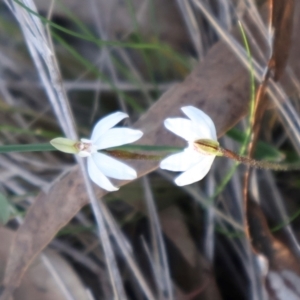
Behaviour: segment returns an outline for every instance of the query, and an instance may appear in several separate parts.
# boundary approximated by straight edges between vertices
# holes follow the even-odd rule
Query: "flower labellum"
[[[58,137],[59,138],[55,138],[50,141],[51,145],[58,150],[65,153],[75,154],[79,153],[79,151],[76,146],[77,142],[66,138]]]
[[[192,106],[187,106],[180,108],[189,119],[183,118],[169,118],[165,120],[164,124],[166,128],[187,141],[189,146],[182,152],[168,156],[168,157],[161,161],[160,167],[169,171],[184,172],[175,179],[175,183],[179,186],[184,186],[199,181],[207,174],[210,169],[216,155],[217,156],[222,155],[219,149],[219,145],[217,138],[215,126],[210,117],[201,110]]]
[[[129,115],[122,112],[115,112],[98,121],[93,129],[92,134],[90,139],[81,139],[80,142],[76,142],[62,138],[58,138],[51,141],[51,144],[59,150],[69,153],[75,153],[82,157],[87,157],[87,165],[88,173],[92,181],[102,188],[108,191],[115,191],[119,189],[113,185],[107,177],[109,177],[121,180],[134,180],[137,176],[136,171],[127,165],[113,158],[106,154],[97,151],[115,147],[134,142],[141,138],[143,134],[140,130],[136,130],[122,127],[111,128]]]

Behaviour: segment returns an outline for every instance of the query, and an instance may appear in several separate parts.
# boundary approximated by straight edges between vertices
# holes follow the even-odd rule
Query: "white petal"
[[[91,139],[93,142],[97,140],[102,135],[118,123],[125,118],[129,117],[128,116],[126,113],[120,112],[115,112],[105,117],[98,121],[94,127],[92,132]]]
[[[135,170],[127,165],[109,156],[102,153],[96,153],[94,154],[93,155],[93,159],[98,168],[106,176],[122,180],[132,180],[138,177]]]
[[[214,123],[210,117],[205,113],[201,110],[195,107],[191,106],[187,106],[181,108],[184,113],[190,118],[197,128],[197,130],[198,138],[205,139],[210,139],[217,140],[216,129]]]
[[[215,157],[215,156],[210,155],[208,156],[203,156],[202,160],[198,163],[180,175],[175,179],[175,183],[179,186],[182,186],[190,184],[199,181],[204,178],[204,177],[208,172],[210,169],[212,164]]]
[[[127,128],[112,128],[105,133],[97,140],[96,140],[94,144],[98,150],[105,149],[122,145],[134,142],[141,138],[143,134],[140,130],[136,130]]]
[[[187,148],[182,152],[171,155],[161,161],[160,166],[160,168],[165,169],[171,171],[180,172],[188,170],[190,168],[201,160],[202,155],[194,151],[189,148]]]
[[[86,157],[91,156],[91,153],[87,151],[80,151],[78,154],[79,157]]]
[[[177,135],[188,141],[194,141],[198,139],[192,121],[182,118],[169,118],[164,121],[164,123],[165,127]]]
[[[99,186],[104,189],[108,191],[114,191],[118,190],[118,188],[112,185],[112,184],[106,176],[99,170],[94,161],[92,156],[90,156],[87,161],[88,173],[92,181]]]

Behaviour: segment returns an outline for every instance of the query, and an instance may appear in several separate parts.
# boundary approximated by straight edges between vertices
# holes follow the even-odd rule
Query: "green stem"
[[[250,76],[251,96],[249,110],[249,125],[246,131],[246,137],[242,146],[240,150],[240,154],[243,155],[246,150],[248,144],[250,140],[251,134],[251,126],[253,123],[254,118],[255,100],[255,84],[254,71],[253,60],[251,54],[250,48],[246,34],[243,27],[242,23],[239,21],[238,23],[241,31],[243,40],[246,50],[249,62],[250,68]]]
[[[56,151],[56,150],[51,144],[47,143],[48,144],[31,144],[21,145],[23,144],[17,145],[8,145],[0,146],[0,153],[20,152],[29,152],[48,151]]]
[[[251,136],[251,125],[253,121],[254,116],[255,98],[255,85],[254,70],[253,61],[247,37],[241,22],[239,20],[238,24],[240,28],[243,40],[246,50],[249,62],[250,68],[250,82],[251,90],[250,95],[251,95],[249,111],[249,125],[245,133],[246,136],[242,145],[240,149],[240,155],[243,155],[245,152]],[[236,161],[234,165],[229,170],[224,178],[217,188],[213,195],[209,198],[210,203],[211,202],[224,190],[226,186],[229,182],[234,174],[240,162]]]
[[[0,153],[21,152],[27,152],[50,151],[54,151],[58,150],[56,149],[49,143],[45,144],[30,144],[8,145],[0,146]],[[154,151],[159,152],[178,152],[183,150],[184,148],[180,147],[166,146],[161,146],[141,145],[123,145],[123,146],[106,149],[108,151],[120,150],[123,151],[145,151],[150,152]]]
[[[300,210],[299,210],[291,216],[288,220],[282,222],[276,226],[272,228],[271,227],[271,232],[275,232],[281,229],[286,226],[292,222],[297,218],[300,216]]]

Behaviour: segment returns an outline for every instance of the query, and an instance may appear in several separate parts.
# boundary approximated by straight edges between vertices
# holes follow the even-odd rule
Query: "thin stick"
[[[249,157],[241,156],[227,149],[226,149],[219,147],[219,151],[221,152],[223,156],[234,160],[244,164],[250,167],[265,169],[268,169],[276,171],[285,171],[300,170],[300,164],[283,164],[265,161],[260,161],[253,159]]]

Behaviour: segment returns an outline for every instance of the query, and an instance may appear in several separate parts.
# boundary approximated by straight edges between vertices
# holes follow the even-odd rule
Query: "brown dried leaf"
[[[14,294],[14,300],[30,300],[34,299],[43,300],[63,300],[67,299],[65,294],[53,276],[47,265],[48,262],[52,265],[54,270],[58,272],[62,284],[68,289],[74,300],[87,300],[88,296],[85,288],[72,268],[62,257],[55,252],[48,249],[43,255],[43,259],[41,256],[37,257],[27,270],[21,285],[16,290]],[[14,238],[15,232],[2,227],[0,227],[0,237],[1,241],[0,246],[0,280],[2,281],[4,274],[4,269],[9,253],[10,247]]]
[[[173,275],[172,276],[175,283],[177,282],[178,285],[185,294],[186,299],[195,299],[218,300],[222,298],[219,292],[211,267],[201,254],[195,245],[186,224],[184,217],[179,209],[174,206],[172,206],[159,213],[162,230],[170,242],[166,244],[168,252],[172,254],[172,260],[177,262],[170,266]]]
[[[277,81],[282,75],[286,66],[291,45],[293,25],[293,15],[295,6],[294,0],[284,0],[286,1],[278,0],[269,0],[271,11],[271,25],[274,31],[273,44],[273,51],[269,66],[270,65],[274,71],[274,80]]]
[[[7,281],[8,290],[2,296],[4,299],[20,284],[20,280],[29,265],[39,252],[46,246],[44,238],[50,233],[48,227],[51,223],[58,229],[65,225],[87,201],[85,192],[85,187],[80,173],[77,167],[72,171],[53,185],[47,195],[43,192],[39,194],[31,208],[27,213],[24,224],[20,226],[19,230],[16,233],[11,253],[17,256],[13,260],[10,254],[5,274],[4,285]],[[73,201],[68,195],[73,195],[77,201]],[[58,232],[51,233],[52,236]],[[9,283],[15,282],[14,285]],[[59,228],[56,227],[59,223]],[[42,241],[43,245],[40,244]]]

